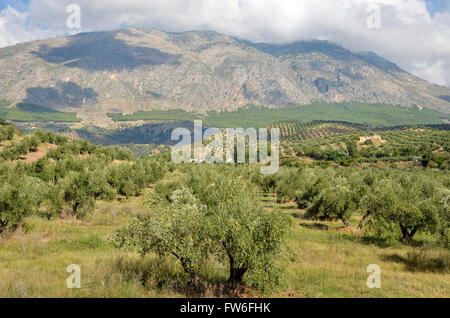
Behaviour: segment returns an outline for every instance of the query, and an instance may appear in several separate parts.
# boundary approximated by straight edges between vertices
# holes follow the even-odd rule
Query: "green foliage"
[[[204,124],[213,127],[240,127],[244,128],[253,127],[265,127],[277,121],[288,120],[328,120],[331,118],[337,121],[343,121],[362,124],[370,124],[384,126],[427,124],[435,124],[442,123],[442,119],[450,119],[449,115],[426,109],[420,110],[417,108],[406,108],[390,105],[354,103],[330,104],[313,103],[315,104],[301,106],[295,105],[275,109],[263,107],[258,107],[250,105],[239,109],[235,111],[211,112],[203,119]],[[140,111],[131,115],[113,114],[107,114],[114,120],[118,121],[141,120],[190,120],[201,119],[200,116],[179,110],[169,111],[154,110],[152,111]]]
[[[70,204],[72,210],[72,214],[75,215],[81,210],[79,209],[84,209],[87,211],[91,211],[95,206],[95,193],[94,188],[92,182],[93,180],[91,175],[84,171],[80,173],[75,172],[71,172],[65,177],[59,180],[57,185],[60,190],[60,194],[65,202]]]
[[[158,183],[154,195],[148,201],[152,206],[155,215],[139,217],[117,232],[114,238],[115,246],[135,249],[144,254],[152,250],[164,256],[173,255],[178,259],[189,277],[196,277],[200,265],[207,257],[213,257],[229,266],[229,275],[228,284],[234,287],[243,282],[245,274],[247,283],[268,292],[280,283],[282,269],[277,258],[283,248],[290,226],[290,218],[277,211],[267,212],[262,209],[259,196],[252,183],[236,175],[231,175],[229,170],[222,171],[208,167],[195,167],[188,171],[186,184],[191,190],[184,188],[174,190],[172,195],[168,198],[168,193],[177,186],[173,183]]]
[[[141,191],[148,185],[161,178],[164,173],[164,168],[157,162],[147,159],[143,159],[133,164],[127,162],[109,167],[107,171],[107,178],[108,182],[113,188],[117,189],[118,193],[127,197],[135,196],[141,194]]]
[[[378,233],[382,233],[382,229],[392,231],[394,225],[398,227],[403,238],[404,244],[411,244],[414,236],[418,231],[424,231],[432,234],[436,233],[439,227],[448,227],[443,222],[442,218],[439,214],[440,205],[435,198],[439,185],[436,181],[428,176],[422,175],[402,173],[393,175],[377,182],[371,193],[364,198],[366,209],[370,214],[372,218],[371,225],[378,229]]]
[[[152,111],[138,111],[130,115],[124,115],[120,113],[107,113],[108,116],[115,121],[151,120],[182,120],[180,121],[188,120],[192,121],[200,118],[192,113],[187,112],[182,110],[166,110],[168,111],[160,110],[154,110]]]
[[[290,136],[282,145],[284,148],[288,147],[293,149],[297,156],[304,156],[321,161],[331,161],[346,166],[363,162],[370,163],[385,162],[389,163],[401,161],[405,161],[431,168],[448,169],[450,160],[449,148],[450,142],[448,130],[449,125],[439,125],[421,129],[396,127],[377,131],[371,131],[366,127],[359,127],[357,131],[349,133],[331,133],[325,130],[313,131],[316,135],[312,135],[311,128],[303,133]],[[377,143],[370,139],[358,145],[356,141],[359,136],[372,136],[377,134],[381,137]]]
[[[206,207],[202,204],[195,197],[189,189],[183,188],[173,192],[170,203],[166,204],[162,204],[153,208],[154,215],[140,215],[135,218],[127,225],[116,232],[112,240],[117,247],[137,251],[143,255],[151,251],[153,251],[164,257],[173,256],[180,262],[185,272],[190,278],[194,278],[200,267],[210,254],[212,247],[211,239],[209,235],[209,219],[205,217],[206,213]]]
[[[251,184],[239,177],[227,177],[220,175],[212,180],[205,179],[199,186],[198,182],[194,188],[194,193],[199,193],[208,207],[215,226],[214,233],[217,241],[221,242],[223,249],[222,253],[228,258],[230,269],[229,283],[236,284],[241,282],[245,273],[252,278],[252,284],[260,288],[271,289],[279,283],[279,273],[280,269],[275,262],[275,258],[286,236],[289,226],[289,218],[274,210],[270,213],[263,211],[257,194]]]
[[[437,232],[439,236],[440,240],[445,247],[450,248],[450,189],[446,188],[440,188],[435,197],[436,203],[439,208],[439,223],[438,227]]]
[[[68,113],[59,111],[49,108],[37,105],[20,103],[15,106],[16,107],[10,108],[5,105],[0,105],[0,117],[10,120],[17,121],[31,121],[44,122],[48,121],[67,122],[78,122],[82,120],[76,117],[76,113]]]
[[[336,177],[331,184],[326,185],[314,199],[313,203],[308,207],[306,215],[310,217],[313,216],[320,219],[340,219],[347,226],[349,226],[348,219],[350,218],[356,207],[356,203],[354,199],[355,192],[345,177]]]
[[[439,171],[423,170],[419,168],[407,170],[360,168],[281,168],[276,176],[271,176],[269,191],[273,188],[279,202],[295,201],[300,209],[306,209],[305,217],[314,219],[327,220],[340,219],[346,226],[350,226],[350,220],[355,213],[364,214],[359,225],[360,230],[364,228],[365,223],[369,220],[370,228],[379,238],[401,234],[405,243],[410,244],[416,232],[423,232],[437,235],[444,244],[448,244],[449,224],[448,199],[449,177],[445,171]],[[266,185],[263,178],[251,178],[258,184],[261,189],[265,189]]]
[[[4,206],[1,212],[4,219],[3,227],[10,223],[14,225],[25,215],[32,213],[48,218],[60,215],[68,205],[73,215],[81,216],[94,209],[96,200],[114,200],[118,194],[129,197],[141,194],[144,189],[164,176],[166,169],[160,162],[149,158],[135,160],[129,150],[113,147],[106,148],[94,145],[84,140],[70,140],[66,137],[37,129],[32,135],[27,135],[18,141],[14,140],[5,145],[0,153],[0,168],[1,184],[4,188]],[[36,185],[35,189],[28,189],[28,182],[22,181],[24,191],[29,191],[22,196],[30,195],[29,199],[32,208],[23,203],[24,211],[17,209],[14,205],[7,203],[7,196],[15,196],[16,182],[24,177],[44,185],[45,191],[36,191],[42,187]],[[44,143],[56,145],[57,149],[49,149],[45,157],[26,165],[17,159],[36,150]],[[17,132],[14,125],[1,125],[0,131],[11,132],[9,136],[13,135]]]
[[[16,130],[15,126],[11,124],[6,124],[6,121],[5,124],[1,125],[0,126],[0,143],[6,140],[12,140],[17,131]]]
[[[0,180],[0,233],[6,228],[12,228],[17,226],[24,217],[37,211],[44,196],[47,190],[47,186],[40,180],[36,178],[20,175],[16,175],[16,176]]]

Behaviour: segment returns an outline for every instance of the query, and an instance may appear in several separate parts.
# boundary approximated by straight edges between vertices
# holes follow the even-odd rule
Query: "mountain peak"
[[[396,65],[372,52],[355,53],[335,43],[321,40],[301,41],[283,44],[255,43],[211,31],[166,32],[150,28],[131,28],[112,31],[81,33],[70,37],[37,41],[19,46],[0,49],[0,99],[15,103],[24,102],[65,111],[75,111],[86,121],[100,113],[115,112],[131,113],[137,110],[168,109],[181,109],[198,111],[235,109],[249,104],[280,107],[289,104],[309,104],[315,101],[330,103],[343,102],[356,102],[390,104],[410,107],[429,108],[450,114],[450,103],[441,96],[450,96],[450,89],[430,84],[403,71]]]

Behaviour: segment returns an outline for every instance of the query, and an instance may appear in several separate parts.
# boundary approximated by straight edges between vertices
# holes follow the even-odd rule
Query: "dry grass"
[[[143,258],[138,255],[117,250],[108,243],[108,237],[114,229],[127,222],[130,215],[148,212],[141,204],[142,198],[135,198],[124,203],[99,202],[98,207],[94,213],[81,220],[70,218],[47,221],[36,217],[29,218],[11,236],[0,239],[0,297],[185,297],[189,295],[180,266],[172,259],[161,259],[154,255],[149,255]],[[400,244],[390,248],[384,248],[363,241],[361,233],[342,228],[341,222],[320,222],[302,219],[302,211],[296,209],[295,205],[287,203],[281,206],[285,212],[294,215],[294,226],[288,245],[289,261],[286,265],[285,283],[271,296],[278,297],[448,297],[450,291],[449,252],[436,246],[416,248],[405,247]],[[201,275],[203,279],[212,283],[206,297],[217,297],[217,286],[226,279],[227,272],[225,267],[212,260],[205,263]],[[81,268],[81,289],[68,289],[66,285],[67,274],[66,267],[71,264],[78,264]],[[381,289],[370,289],[365,285],[369,274],[365,271],[369,264],[378,264],[381,268]],[[260,293],[244,288],[239,296],[257,297]],[[265,204],[273,208],[277,204],[269,199]],[[356,226],[356,218],[350,221]]]
[[[32,163],[42,158],[44,158],[50,149],[57,149],[57,145],[49,144],[41,144],[37,149],[37,150],[33,152],[29,152],[28,154],[24,156],[22,161],[26,163]]]

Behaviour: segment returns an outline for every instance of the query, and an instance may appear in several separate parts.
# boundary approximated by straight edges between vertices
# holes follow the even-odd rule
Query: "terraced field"
[[[293,142],[310,139],[324,138],[338,134],[369,130],[373,126],[368,126],[344,122],[339,122],[316,120],[310,120],[300,121],[291,120],[287,121],[281,121],[268,126],[270,128],[280,128],[280,137]]]

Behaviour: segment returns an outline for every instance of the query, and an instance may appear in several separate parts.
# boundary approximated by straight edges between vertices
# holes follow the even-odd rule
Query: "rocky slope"
[[[285,45],[255,44],[210,31],[178,33],[168,33],[153,29],[125,29],[117,31],[86,33],[69,37],[30,42],[0,49],[0,99],[9,101],[13,108],[15,103],[24,102],[66,111],[76,111],[84,121],[108,127],[107,112],[131,113],[137,110],[166,109],[178,108],[203,112],[213,109],[220,110],[232,110],[249,103],[279,107],[290,103],[307,104],[316,101],[332,103],[350,101],[424,107],[450,114],[450,89],[428,83],[402,70],[394,64],[372,53],[354,53],[339,46],[325,41],[298,42]]]

